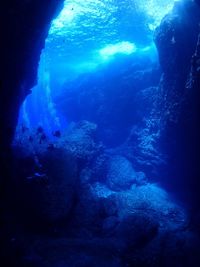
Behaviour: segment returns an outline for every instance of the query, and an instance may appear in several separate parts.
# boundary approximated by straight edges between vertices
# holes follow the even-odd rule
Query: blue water
[[[120,1],[116,0],[71,0],[65,2],[64,7],[58,17],[53,20],[45,46],[42,52],[38,72],[38,84],[32,89],[32,93],[25,101],[21,109],[19,120],[19,125],[24,125],[29,128],[33,128],[41,126],[49,133],[56,129],[64,129],[69,123],[68,117],[55,105],[55,99],[62,94],[63,90],[75,84],[79,84],[81,75],[85,74],[104,73],[104,76],[117,73],[121,67],[121,61],[123,65],[130,61],[140,65],[142,63],[145,67],[146,62],[154,64],[158,63],[157,52],[155,48],[153,40],[154,32],[162,19],[173,7],[174,0],[124,0]]]
[[[180,2],[173,10],[175,0],[66,0],[62,11],[52,22],[39,63],[37,84],[23,104],[13,145],[15,187],[11,186],[16,197],[16,204],[32,229],[42,232],[24,240],[33,240],[28,257],[35,259],[34,251],[45,265],[50,267],[69,266],[123,267],[128,266],[196,266],[196,247],[199,248],[199,214],[194,208],[194,219],[189,214],[196,196],[194,186],[198,188],[199,181],[192,186],[194,169],[197,165],[195,148],[196,140],[186,142],[191,133],[182,133],[195,122],[182,123],[188,108],[180,116],[180,122],[174,122],[182,107],[177,99],[183,86],[179,84],[179,78],[182,80],[182,56],[187,50],[187,35],[182,34],[182,11],[185,17],[185,10]],[[169,68],[178,78],[162,70],[158,59],[164,52],[163,68]],[[171,15],[167,17],[157,33],[156,30],[162,19],[173,9]],[[154,37],[163,44],[159,46],[159,56],[154,41]],[[174,55],[180,48],[180,55],[174,59]],[[189,61],[183,68],[188,68]],[[176,9],[181,13],[177,15]]]

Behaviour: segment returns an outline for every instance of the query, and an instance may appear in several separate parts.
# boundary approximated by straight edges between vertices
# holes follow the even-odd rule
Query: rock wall
[[[200,89],[199,77],[196,77],[196,83],[192,86],[188,86],[188,82],[192,82],[189,77],[192,65],[191,61],[196,49],[199,31],[200,13],[199,1],[185,1],[175,4],[173,11],[164,18],[160,26],[157,30],[155,38],[160,57],[160,61],[163,73],[159,89],[158,104],[155,110],[154,115],[158,116],[159,120],[159,127],[160,135],[159,144],[167,159],[167,163],[163,171],[163,179],[167,181],[168,186],[172,188],[176,188],[182,196],[187,202],[193,200],[196,204],[198,198],[200,182],[200,172],[199,168],[200,164],[200,157],[199,153],[200,145],[199,139],[200,133],[199,125],[200,117]]]
[[[0,56],[1,60],[0,75],[0,178],[2,178],[5,171],[5,166],[9,164],[9,147],[14,133],[18,115],[19,108],[22,102],[36,82],[38,65],[41,51],[43,49],[50,24],[53,18],[62,7],[63,0],[25,0],[21,1],[15,0],[1,2],[0,7],[0,29],[1,43]]]
[[[101,68],[96,72],[83,74],[72,82],[64,84],[60,94],[55,100],[56,108],[69,122],[73,121],[77,122],[81,120],[87,120],[97,124],[98,126],[98,138],[108,147],[115,147],[124,143],[128,136],[133,126],[138,126],[142,127],[144,119],[149,113],[152,108],[153,97],[156,95],[156,88],[160,78],[160,72],[157,65],[152,63],[152,62],[147,56],[140,60],[133,56],[128,58],[121,58],[117,57],[111,61],[108,65]]]

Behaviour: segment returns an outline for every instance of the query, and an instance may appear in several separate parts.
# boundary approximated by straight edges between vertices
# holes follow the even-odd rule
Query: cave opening
[[[184,146],[187,134],[178,135],[186,129],[184,113],[179,117],[181,112],[179,108],[185,99],[181,93],[190,70],[190,61],[196,44],[198,13],[194,1],[186,0],[66,0],[62,11],[52,22],[39,62],[37,83],[25,100],[21,108],[17,127],[12,147],[13,159],[12,184],[9,188],[12,199],[12,214],[5,212],[6,230],[6,252],[11,251],[14,256],[11,260],[12,266],[71,267],[100,267],[104,266],[115,267],[135,266],[164,267],[172,266],[195,267],[195,262],[199,262],[199,242],[199,216],[192,221],[189,215],[187,205],[172,193],[170,186],[175,183],[175,193],[188,190],[182,187],[183,175],[193,165],[184,166],[189,146]],[[197,11],[195,27],[188,18],[191,11]],[[169,186],[163,186],[164,179]]]
[[[18,127],[35,129],[42,127],[50,139],[55,131],[62,131],[72,122],[87,120],[99,124],[99,135],[101,140],[111,147],[121,144],[134,122],[133,116],[137,122],[140,118],[131,110],[127,110],[130,105],[126,99],[122,100],[121,112],[119,112],[120,107],[117,108],[117,97],[123,99],[123,93],[114,89],[115,85],[115,77],[123,76],[123,72],[138,72],[138,84],[132,90],[141,90],[137,88],[155,86],[159,79],[159,67],[156,48],[153,40],[154,32],[161,20],[173,7],[174,0],[132,1],[93,1],[65,1],[64,7],[57,18],[53,20],[40,60],[38,70],[38,82],[24,102],[20,112]],[[126,89],[133,81],[129,78],[119,86],[124,91],[132,89]],[[153,74],[149,77],[142,78],[142,72],[152,69]],[[80,91],[82,86],[90,88],[85,93]],[[99,89],[109,83],[111,89]],[[76,96],[79,85],[81,98]],[[148,85],[142,85],[140,80],[144,80]],[[109,111],[108,105],[115,110]],[[112,131],[116,138],[110,136]],[[120,127],[122,135],[118,134]]]

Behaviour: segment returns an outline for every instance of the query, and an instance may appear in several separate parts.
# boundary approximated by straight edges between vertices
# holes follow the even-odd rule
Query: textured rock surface
[[[41,140],[42,134],[30,139],[30,133],[25,134],[23,154],[18,153],[17,170],[19,170],[16,183],[11,184],[7,193],[16,194],[22,200],[19,209],[10,212],[10,205],[6,203],[1,222],[0,235],[3,245],[0,251],[1,262],[5,259],[3,266],[20,267],[24,266],[51,267],[74,266],[78,267],[89,266],[109,266],[118,267],[131,266],[194,267],[199,266],[199,218],[195,224],[181,206],[176,204],[164,190],[154,184],[146,183],[142,185],[136,182],[134,169],[123,153],[123,148],[107,152],[95,141],[96,125],[85,121],[72,125],[66,136],[62,135],[62,139],[50,143],[48,139]],[[164,73],[158,98],[162,105],[161,114],[159,105],[154,110],[156,119],[161,119],[161,127],[155,137],[151,127],[140,132],[135,128],[125,144],[130,147],[130,158],[133,162],[133,149],[137,144],[137,138],[141,139],[141,147],[146,158],[144,165],[151,159],[160,158],[152,144],[160,136],[160,143],[169,157],[168,166],[174,166],[173,176],[165,171],[161,174],[177,181],[176,173],[182,178],[187,176],[186,183],[190,179],[198,189],[198,182],[192,178],[198,174],[197,162],[199,150],[198,138],[199,132],[197,125],[199,119],[198,112],[199,91],[184,92],[185,84],[189,70],[190,58],[194,51],[188,49],[188,44],[195,48],[197,24],[198,19],[193,26],[188,14],[193,14],[194,18],[199,18],[199,10],[194,3],[177,4],[172,14],[164,19],[156,38]],[[1,81],[0,104],[5,104],[0,106],[1,141],[4,145],[0,152],[10,167],[12,166],[3,153],[3,148],[8,146],[14,129],[16,117],[11,112],[15,114],[21,101],[25,97],[27,88],[32,86],[36,71],[25,71],[30,64],[36,67],[42,45],[31,41],[33,36],[45,41],[38,31],[39,36],[34,35],[31,25],[35,25],[35,17],[39,23],[42,16],[40,28],[47,23],[43,12],[50,10],[58,1],[34,1],[10,1],[5,4],[7,12],[3,13],[7,19],[13,16],[14,20],[9,19],[9,28],[17,34],[19,43],[11,49],[12,34],[5,32],[8,43],[2,51],[5,69],[1,70]],[[115,111],[114,126],[122,117],[121,108],[126,107],[132,87],[127,85],[127,95],[120,91],[120,97],[125,100],[119,108],[117,100],[109,100],[113,92],[108,92],[106,110],[110,105]],[[53,224],[49,234],[30,232],[25,219],[31,213],[33,219],[32,223],[33,227],[44,218]],[[94,115],[98,117],[103,126],[109,126],[110,119],[105,123],[106,116],[101,120],[102,105]],[[119,191],[113,190],[106,185],[106,177],[110,177]],[[136,120],[131,118],[125,124],[126,131],[120,142],[126,137],[127,130]],[[68,215],[68,221],[58,227],[54,222]],[[158,91],[151,87],[140,99]],[[76,169],[79,159],[84,160],[84,169],[80,166]],[[89,97],[83,89],[83,102]],[[95,105],[90,108],[89,117],[93,115],[91,111],[96,110]],[[8,195],[8,202],[15,197]],[[5,122],[5,111],[9,120]],[[107,136],[110,129],[105,127]],[[28,23],[23,23],[30,20],[30,32]],[[12,74],[18,68],[19,73]],[[153,126],[150,120],[146,124]],[[178,186],[182,188],[182,179]],[[149,105],[144,114],[149,112]],[[80,179],[75,179],[80,172]],[[75,184],[77,192],[73,192]],[[23,30],[29,35],[24,36]],[[30,52],[34,59],[29,58]],[[20,58],[21,65],[17,65]],[[111,138],[114,131],[110,131]],[[139,78],[144,77],[137,73]],[[141,156],[141,162],[145,157]],[[34,50],[35,44],[38,49]],[[136,161],[140,160],[138,155]],[[119,128],[125,125],[122,123]]]
[[[68,151],[72,154],[73,154],[75,158],[85,161],[86,161],[98,155],[102,148],[99,144],[99,147],[96,142],[96,137],[97,125],[93,123],[86,121],[81,121],[79,122],[70,124],[68,128],[64,139],[60,139],[64,141],[63,142],[62,146]]]
[[[158,104],[154,111],[154,117],[159,118],[159,131],[160,137],[159,142],[162,152],[167,158],[167,162],[166,167],[163,172],[165,173],[163,179],[169,180],[171,176],[175,177],[171,183],[171,187],[176,189],[188,202],[193,201],[197,204],[200,184],[199,181],[200,173],[199,169],[200,149],[200,141],[199,137],[200,131],[199,123],[200,117],[200,112],[199,108],[200,104],[199,82],[192,88],[187,88],[186,83],[188,79],[191,67],[191,60],[196,48],[199,30],[200,7],[192,1],[184,1],[176,4],[172,12],[164,18],[156,34],[156,42],[159,53],[161,65],[163,70],[163,74],[158,95]],[[180,183],[182,186],[180,191],[179,187]],[[192,20],[190,17],[192,13]]]
[[[135,57],[129,59],[125,58],[120,60],[119,58],[113,59],[108,65],[103,67],[96,72],[80,76],[78,81],[71,82],[70,84],[66,83],[63,87],[61,95],[55,100],[57,108],[70,121],[77,122],[81,120],[87,120],[97,124],[98,126],[97,136],[106,146],[113,147],[123,143],[133,125],[138,124],[142,124],[145,116],[149,113],[152,107],[152,101],[155,91],[155,86],[159,83],[160,73],[156,64],[154,65],[148,57],[136,64],[134,58]]]
[[[15,143],[13,143],[14,161],[13,173],[15,188],[17,198],[22,198],[18,205],[25,206],[21,203],[25,203],[26,214],[30,213],[30,215],[24,216],[25,221],[29,217],[34,218],[34,216],[38,217],[38,223],[42,224],[46,222],[52,223],[67,217],[69,214],[75,202],[79,188],[79,183],[87,186],[92,175],[98,171],[89,168],[90,165],[93,166],[93,162],[103,154],[103,147],[95,141],[96,125],[87,121],[82,121],[78,123],[73,123],[67,128],[66,132],[60,133],[58,137],[52,136],[48,136],[41,127],[35,130],[26,129],[19,127],[16,133]],[[82,211],[86,214],[86,206]],[[88,202],[84,205],[90,205]],[[97,212],[98,210],[93,209]]]
[[[62,6],[63,0],[47,0],[41,1],[37,0],[23,1],[12,0],[0,3],[0,17],[1,27],[0,31],[1,39],[1,45],[0,56],[1,60],[0,75],[0,172],[1,180],[5,177],[6,167],[10,160],[9,155],[9,147],[15,130],[20,106],[25,97],[30,93],[30,87],[31,89],[36,82],[38,65],[41,51],[44,46],[45,40],[52,20]]]
[[[145,182],[145,174],[141,172],[136,172],[133,168],[132,164],[125,157],[119,156],[115,156],[110,159],[110,162],[107,177],[109,187],[112,189],[117,191],[129,189],[130,188],[132,184],[141,184]]]

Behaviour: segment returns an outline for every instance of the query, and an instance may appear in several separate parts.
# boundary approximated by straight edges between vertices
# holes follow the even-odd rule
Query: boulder
[[[134,170],[132,165],[130,161],[128,161],[125,157],[119,156],[112,156],[110,160],[110,166],[108,167],[107,182],[110,188],[115,191],[120,191],[130,189],[131,185],[134,184],[141,184],[145,182],[145,174],[141,172],[137,172]]]
[[[64,147],[71,154],[76,158],[85,161],[91,160],[94,156],[98,155],[102,148],[101,145],[96,143],[95,137],[97,126],[96,124],[84,120],[77,123],[71,123],[68,128],[66,133],[62,139],[59,145]]]

